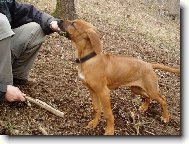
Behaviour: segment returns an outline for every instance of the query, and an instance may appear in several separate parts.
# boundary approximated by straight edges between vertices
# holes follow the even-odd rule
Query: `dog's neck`
[[[80,58],[84,57],[89,54],[93,52],[94,52],[94,51],[90,42],[85,40],[81,40],[83,41],[80,41],[76,43],[74,43],[76,50],[75,56],[76,58]]]

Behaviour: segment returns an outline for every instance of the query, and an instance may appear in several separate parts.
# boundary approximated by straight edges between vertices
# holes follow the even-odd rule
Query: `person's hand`
[[[7,85],[7,91],[5,95],[5,99],[10,102],[17,101],[25,101],[25,97],[24,99],[25,94],[21,92],[19,88],[11,85]]]
[[[53,31],[58,32],[61,30],[58,25],[58,22],[57,21],[53,21],[50,23],[50,27]]]

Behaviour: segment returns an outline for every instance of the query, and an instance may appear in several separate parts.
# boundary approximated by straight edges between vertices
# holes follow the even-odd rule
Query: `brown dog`
[[[180,74],[180,70],[159,64],[151,64],[135,58],[126,56],[115,56],[108,54],[102,54],[102,45],[100,39],[98,35],[95,27],[89,23],[82,20],[77,20],[71,21],[68,20],[64,21],[64,28],[68,35],[69,39],[71,39],[73,45],[76,49],[76,63],[78,63],[78,71],[79,77],[83,80],[84,84],[88,87],[90,92],[93,104],[95,115],[94,119],[88,123],[88,128],[95,128],[99,121],[101,113],[101,104],[104,110],[104,114],[107,124],[105,131],[105,135],[114,135],[114,118],[111,107],[110,98],[110,90],[122,85],[130,87],[133,93],[138,94],[144,97],[145,99],[144,103],[141,105],[140,109],[143,113],[147,110],[151,100],[155,100],[161,104],[163,112],[162,113],[162,119],[165,123],[169,121],[169,116],[166,102],[165,98],[161,95],[159,91],[158,82],[156,74],[153,69],[161,69],[166,71],[175,73]]]

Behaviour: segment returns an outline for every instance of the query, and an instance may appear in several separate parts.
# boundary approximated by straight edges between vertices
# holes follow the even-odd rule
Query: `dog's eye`
[[[76,22],[73,22],[70,24],[74,26],[74,23]]]
[[[71,26],[75,27],[73,28],[77,30],[76,27],[77,26],[73,24],[75,24],[75,22],[73,22],[72,21]]]

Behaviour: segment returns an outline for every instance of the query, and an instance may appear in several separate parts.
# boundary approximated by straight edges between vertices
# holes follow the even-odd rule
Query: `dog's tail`
[[[180,75],[180,69],[178,68],[172,68],[168,66],[162,65],[164,64],[160,64],[156,63],[158,64],[152,64],[153,69],[160,69],[165,71],[174,73],[178,75]]]

